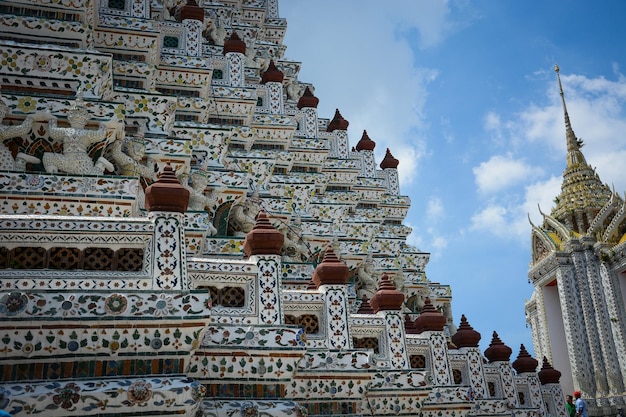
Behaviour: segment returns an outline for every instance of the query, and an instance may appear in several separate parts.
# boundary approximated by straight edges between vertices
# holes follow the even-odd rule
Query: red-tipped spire
[[[516,360],[512,364],[513,368],[515,369],[518,374],[523,373],[535,372],[538,365],[538,361],[531,356],[527,351],[524,345],[521,343],[520,351],[518,355]]]
[[[236,31],[232,31],[231,36],[224,40],[223,53],[225,55],[231,52],[245,54],[246,50],[246,46],[245,42],[241,40]]]
[[[180,9],[180,17],[181,21],[188,19],[196,20],[202,22],[204,21],[204,9],[198,6],[197,2],[194,0],[187,0],[185,5]]]
[[[322,261],[316,268],[313,273],[312,279],[316,286],[325,285],[344,285],[347,283],[349,272],[350,272],[348,266],[339,259],[334,252],[332,246],[329,245]]]
[[[424,305],[420,314],[415,321],[415,326],[418,332],[420,333],[424,331],[443,331],[444,327],[446,323],[446,317],[433,306],[431,302],[430,298],[426,297]]]
[[[398,311],[401,310],[404,299],[404,294],[396,289],[395,286],[387,274],[384,273],[379,283],[378,289],[370,301],[372,307],[376,313],[383,310],[394,310]]]
[[[389,148],[387,148],[385,157],[383,159],[380,165],[380,168],[383,169],[391,168],[396,169],[399,163],[399,160],[394,157],[393,156],[390,151]]]
[[[415,326],[415,322],[412,320],[408,314],[407,315],[406,313],[404,322],[405,332],[407,334],[417,334],[418,332]]]
[[[481,334],[475,330],[473,328],[468,322],[464,314],[461,317],[461,321],[456,333],[451,338],[456,347],[460,348],[465,347],[478,347],[478,344],[481,338]]]
[[[502,361],[509,361],[512,349],[503,343],[500,339],[497,333],[494,330],[492,340],[490,346],[486,349],[484,353],[486,358],[491,362]]]
[[[362,302],[357,312],[357,314],[375,314],[373,308],[372,308],[368,299],[366,295],[363,295]]]
[[[277,68],[273,60],[271,60],[267,69],[262,75],[261,85],[269,82],[273,82],[282,83],[284,78],[284,74]]]
[[[303,94],[300,98],[297,104],[297,109],[308,108],[317,108],[319,103],[319,99],[315,96],[307,85]]]
[[[551,384],[558,384],[561,376],[561,372],[553,368],[551,364],[549,363],[547,358],[544,355],[543,360],[543,364],[541,369],[538,374],[539,380],[542,385]]]
[[[347,120],[345,120],[337,108],[335,114],[335,115],[327,127],[327,132],[332,132],[335,130],[347,130],[349,123]]]
[[[356,151],[360,151],[364,150],[373,151],[376,145],[374,141],[370,139],[365,129],[361,138],[357,144],[356,147]]]
[[[190,192],[182,185],[176,176],[169,162],[168,162],[159,176],[158,180],[146,188],[145,193],[145,208],[149,211],[159,211],[184,213],[187,209],[190,196]]]
[[[255,225],[251,231],[247,233],[243,248],[246,256],[257,255],[280,255],[284,240],[284,235],[273,226],[266,215],[265,211],[261,210],[257,216]]]

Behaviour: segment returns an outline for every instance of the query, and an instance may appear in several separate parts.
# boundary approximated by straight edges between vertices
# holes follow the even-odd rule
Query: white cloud
[[[501,128],[502,123],[501,122],[501,116],[496,113],[492,111],[489,111],[485,117],[484,128],[488,131],[493,131],[498,132]]]
[[[448,240],[444,236],[437,234],[434,230],[430,230],[431,236],[431,240],[430,245],[433,249],[434,256],[440,256],[444,251],[448,244]]]
[[[549,213],[554,206],[554,198],[558,196],[560,192],[560,188],[563,180],[562,177],[555,176],[545,181],[534,183],[525,187],[525,193],[524,202],[521,208],[525,215],[528,214],[535,225],[541,224],[542,220],[539,210],[540,208],[543,213]]]
[[[519,194],[508,194],[500,196],[496,202],[490,202],[482,209],[472,216],[470,230],[485,232],[506,240],[513,240],[525,245],[528,241],[530,228],[528,217],[536,225],[543,223],[539,209],[545,213],[549,213],[554,205],[554,198],[559,195],[562,177],[553,177],[547,180],[536,182],[521,188]]]
[[[510,155],[496,155],[491,157],[488,161],[481,163],[478,167],[474,167],[473,171],[478,188],[481,193],[494,193],[518,184],[523,181],[541,175],[544,171],[540,168],[534,167],[527,164],[520,160],[516,160]]]
[[[427,218],[431,221],[439,219],[443,215],[444,211],[443,203],[441,198],[432,196],[428,201],[426,214]]]
[[[478,230],[489,231],[497,236],[502,237],[506,235],[507,226],[508,222],[507,217],[508,212],[505,207],[497,205],[489,205],[477,213],[472,216],[470,230]]]

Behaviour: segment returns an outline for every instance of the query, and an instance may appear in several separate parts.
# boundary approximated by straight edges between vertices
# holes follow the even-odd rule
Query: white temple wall
[[[565,392],[573,392],[574,388],[571,376],[572,374],[569,357],[564,325],[563,324],[563,315],[561,309],[561,301],[559,296],[558,285],[546,286],[542,287],[545,313],[551,350],[551,363],[554,368],[562,372],[562,376],[560,382]]]

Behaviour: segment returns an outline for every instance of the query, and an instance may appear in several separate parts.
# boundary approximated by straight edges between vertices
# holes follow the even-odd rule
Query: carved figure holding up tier
[[[75,103],[71,106],[67,118],[71,127],[67,128],[57,127],[57,120],[54,116],[49,122],[49,136],[55,140],[61,140],[63,144],[63,153],[59,154],[50,152],[44,153],[42,160],[46,171],[52,173],[62,172],[79,175],[86,174],[99,175],[103,174],[105,169],[113,172],[114,166],[103,157],[99,158],[95,164],[87,152],[89,146],[107,139],[107,128],[102,122],[98,130],[90,130],[85,127],[90,118],[89,111],[85,108],[81,90],[78,90]]]
[[[190,188],[191,194],[189,204],[189,209],[198,211],[205,210],[208,206],[210,211],[217,201],[217,194],[213,189],[209,195],[204,194],[208,185],[209,179],[205,171],[196,171],[191,174],[192,184]]]
[[[17,153],[15,160],[13,158],[12,152],[6,147],[4,142],[10,139],[20,137],[31,132],[33,122],[37,120],[44,120],[46,116],[41,114],[33,115],[28,115],[24,120],[21,125],[15,126],[8,126],[2,125],[2,122],[9,112],[9,108],[5,103],[0,92],[0,170],[9,170],[26,171],[26,163],[39,163],[40,159],[22,152]]]
[[[362,299],[364,295],[371,300],[377,290],[377,283],[375,277],[376,272],[371,252],[368,252],[366,259],[361,263],[357,269],[356,286],[357,295],[358,299]]]
[[[255,192],[251,197],[247,198],[244,202],[233,205],[230,212],[229,221],[234,230],[240,232],[244,235],[251,231],[254,226],[256,221],[256,217],[260,210],[260,200]]]
[[[156,182],[157,176],[154,167],[143,163],[146,149],[145,140],[144,129],[141,127],[136,136],[131,137],[126,146],[126,152],[123,151],[123,139],[116,140],[112,146],[111,156],[118,166],[119,174],[126,176],[139,176]]]
[[[297,262],[307,261],[308,257],[308,247],[303,243],[302,236],[302,232],[300,216],[297,215],[291,226],[287,227],[286,231],[284,232],[285,238],[282,250],[282,254],[285,259],[290,261]]]
[[[299,81],[294,79],[293,80],[289,79],[286,88],[287,95],[290,100],[298,101],[302,95],[304,91],[304,87]]]
[[[209,214],[212,221],[214,214],[214,207],[217,203],[218,193],[213,189],[209,194],[205,194],[205,190],[208,185],[208,177],[206,171],[196,171],[191,174],[192,182],[192,187],[187,186],[190,192],[189,209],[197,211],[207,211]],[[209,236],[213,236],[217,234],[217,230],[213,224],[209,223],[207,234]]]
[[[225,27],[222,23],[219,18],[216,17],[212,25],[209,29],[209,40],[215,45],[220,46],[224,46],[224,41],[227,35],[227,31]]]

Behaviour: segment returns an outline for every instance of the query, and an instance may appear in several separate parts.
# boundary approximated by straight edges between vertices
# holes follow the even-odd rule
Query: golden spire
[[[588,165],[581,150],[582,141],[577,139],[572,128],[566,106],[558,65],[555,65],[564,114],[567,144],[567,164],[564,172],[560,195],[556,199],[557,204],[550,213],[552,217],[568,227],[569,229],[578,233],[585,233],[587,225],[592,221],[594,216],[604,205],[611,195],[610,189],[602,183],[596,172]],[[582,220],[582,215],[591,217],[586,222]]]
[[[566,129],[566,133],[568,157],[568,166],[571,164],[582,163],[586,163],[584,156],[580,153],[580,149],[582,146],[582,141],[576,138],[575,134],[572,128],[565,102],[564,94],[560,77],[560,72],[558,65],[555,65],[555,71],[557,74],[558,84],[564,112],[564,117]]]

